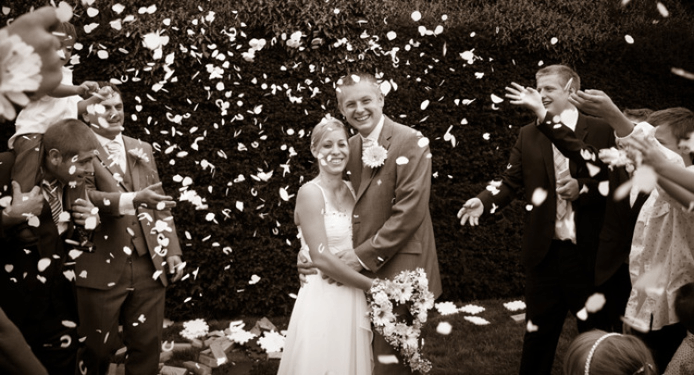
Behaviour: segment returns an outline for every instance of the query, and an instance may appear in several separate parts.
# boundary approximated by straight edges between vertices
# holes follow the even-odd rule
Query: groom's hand
[[[310,275],[317,274],[317,270],[313,264],[313,263],[309,261],[300,250],[297,257],[297,270],[299,274],[300,282],[301,286],[304,286],[307,282],[306,275]]]
[[[354,250],[350,249],[351,250],[345,250],[334,254],[339,258],[349,267],[353,269],[358,272],[361,272],[364,268],[358,258]]]
[[[475,197],[468,200],[458,212],[457,217],[462,220],[459,222],[464,226],[469,220],[470,226],[475,226],[479,224],[479,219],[484,211],[484,207],[482,202],[479,198]]]

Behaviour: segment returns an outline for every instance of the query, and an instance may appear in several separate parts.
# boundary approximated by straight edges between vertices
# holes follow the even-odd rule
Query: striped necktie
[[[56,225],[58,225],[60,220],[60,216],[63,211],[61,202],[59,198],[59,192],[60,188],[57,180],[50,182],[43,182],[42,186],[48,197],[48,202],[50,206],[53,220]]]
[[[114,140],[106,144],[106,147],[110,155],[109,158],[111,162],[117,164],[121,169],[124,173],[126,168],[125,159],[123,153],[123,148],[120,143]]]
[[[570,173],[568,163],[568,159],[552,144],[555,174],[555,178],[557,181],[569,175]],[[568,209],[568,202],[557,195],[557,204],[556,217],[557,221],[564,219]]]

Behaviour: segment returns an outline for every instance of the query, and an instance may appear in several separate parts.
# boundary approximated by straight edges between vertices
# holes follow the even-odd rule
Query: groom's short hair
[[[536,80],[544,76],[554,75],[559,76],[562,80],[562,85],[566,85],[571,78],[572,82],[571,87],[576,91],[580,90],[581,83],[580,80],[580,76],[571,68],[565,65],[559,64],[550,65],[541,69],[537,71],[536,76]]]
[[[355,73],[350,73],[340,78],[336,83],[336,92],[338,108],[340,106],[341,102],[340,88],[346,86],[352,86],[361,82],[364,81],[368,82],[372,84],[376,90],[380,90],[379,84],[377,80],[372,74],[364,72],[353,72]]]

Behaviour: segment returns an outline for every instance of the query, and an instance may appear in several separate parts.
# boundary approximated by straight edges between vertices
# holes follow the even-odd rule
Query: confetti
[[[476,325],[488,325],[491,323],[485,319],[479,317],[473,316],[465,316],[464,319]]]
[[[534,206],[536,207],[540,206],[544,202],[547,197],[548,193],[544,188],[538,187],[533,192],[531,201]]]
[[[420,12],[418,11],[414,11],[411,15],[412,20],[416,22],[420,21],[422,16]]]
[[[452,327],[450,323],[446,322],[441,322],[437,325],[436,332],[443,335],[449,335],[451,332],[452,331]]]
[[[507,310],[512,311],[516,311],[523,310],[526,308],[526,304],[522,301],[518,300],[516,301],[508,302],[503,304],[503,305]]]
[[[38,270],[39,272],[43,272],[51,263],[51,259],[49,258],[43,258],[39,260],[38,265]]]
[[[528,320],[526,327],[526,331],[530,333],[535,332],[537,331],[539,327],[538,326],[533,324],[531,320]]]
[[[588,298],[585,304],[586,311],[590,313],[594,313],[600,311],[603,307],[606,301],[605,296],[600,293],[595,293]]]
[[[71,6],[65,2],[61,1],[55,11],[56,17],[60,22],[67,22],[72,18],[73,14],[73,10]]]
[[[669,17],[669,12],[664,4],[660,2],[657,2],[657,8],[662,17],[666,18]]]
[[[625,35],[625,41],[629,44],[633,44],[634,42],[633,36],[632,38],[629,34]]]

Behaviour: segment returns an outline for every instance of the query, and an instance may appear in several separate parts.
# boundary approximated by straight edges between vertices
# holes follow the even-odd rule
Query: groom
[[[429,208],[429,199],[431,183],[431,154],[425,138],[416,130],[394,122],[383,115],[384,97],[375,78],[368,73],[354,73],[337,81],[337,97],[339,109],[349,124],[360,133],[350,138],[350,157],[346,169],[357,195],[352,217],[354,249],[338,254],[347,265],[372,277],[392,278],[402,271],[423,268],[429,280],[429,289],[437,298],[442,292],[432,223]],[[375,330],[373,347],[375,364],[374,374],[411,374],[410,369],[404,365],[398,353]],[[362,162],[362,149],[379,146],[388,151],[382,165],[370,167]],[[399,359],[399,364],[384,364],[379,361],[379,356],[396,355]],[[394,312],[400,316],[411,317],[405,305],[394,307]],[[307,265],[299,264],[300,270]]]

